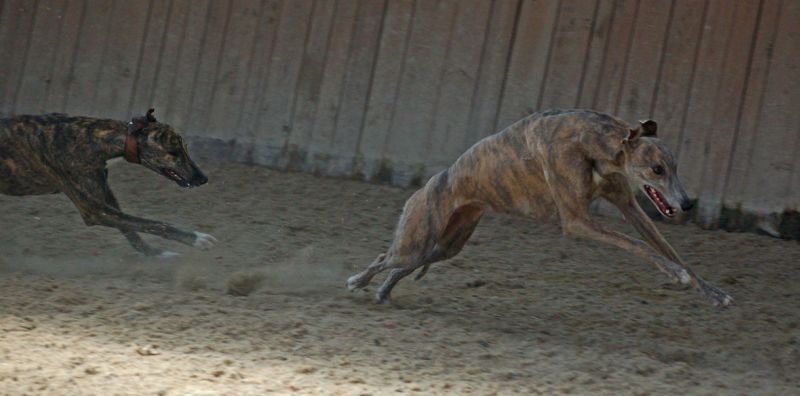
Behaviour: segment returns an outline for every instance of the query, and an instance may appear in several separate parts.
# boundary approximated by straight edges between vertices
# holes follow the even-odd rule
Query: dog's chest
[[[592,173],[592,181],[594,186],[596,187],[600,185],[603,180],[603,178],[597,171],[593,170]]]

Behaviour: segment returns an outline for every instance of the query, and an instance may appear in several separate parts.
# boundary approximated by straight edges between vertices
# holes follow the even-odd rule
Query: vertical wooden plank
[[[210,107],[207,111],[207,120],[205,124],[207,131],[207,136],[220,137],[226,137],[231,135],[231,129],[239,117],[243,102],[245,85],[251,63],[252,50],[262,5],[260,0],[235,0],[232,4],[231,14],[219,62],[219,68],[214,81]]]
[[[14,103],[19,81],[22,76],[25,65],[25,61],[38,2],[27,0],[9,0],[4,3],[2,15],[0,19],[0,54],[4,54],[0,58],[0,115],[11,115],[14,111]]]
[[[712,122],[707,126],[706,139],[702,142],[706,156],[704,165],[696,171],[701,175],[702,187],[699,194],[698,216],[704,226],[716,228],[721,209],[722,197],[728,171],[729,160],[736,139],[735,132],[744,92],[749,74],[748,66],[756,33],[756,26],[760,10],[760,2],[742,0],[735,3],[733,20],[735,27],[730,31],[726,46],[727,46],[719,74],[719,84],[712,105]]]
[[[365,111],[377,52],[384,12],[385,2],[370,0],[360,0],[358,6],[355,28],[348,58],[334,137],[331,145],[328,149],[333,160],[329,162],[326,173],[336,175],[343,175],[352,171],[365,115]]]
[[[150,4],[150,10],[140,51],[134,82],[133,90],[127,108],[127,116],[142,114],[149,108],[154,107],[152,101],[154,97],[156,81],[160,62],[164,47],[169,22],[173,19],[171,14],[174,1],[164,1],[152,0]],[[162,117],[162,112],[166,109],[156,108],[156,117]]]
[[[698,197],[702,189],[702,168],[708,154],[706,144],[708,133],[714,122],[714,102],[718,99],[717,95],[721,81],[720,71],[724,67],[725,55],[728,41],[734,22],[735,7],[731,7],[728,1],[711,1],[705,25],[705,31],[700,47],[700,55],[698,59],[686,116],[685,128],[679,148],[679,167],[682,171],[681,178],[685,188],[690,197],[694,198]]]
[[[294,129],[290,135],[285,156],[280,166],[285,166],[293,170],[302,169],[307,157],[307,150],[311,146],[314,129],[314,121],[319,107],[324,80],[323,78],[330,45],[332,40],[334,20],[341,16],[340,12],[345,5],[340,1],[317,1],[314,5],[310,30],[308,40],[303,57],[296,93],[295,108],[292,124]]]
[[[155,108],[157,118],[173,125],[177,125],[175,118],[176,111],[171,106],[171,99],[174,95],[178,80],[186,81],[187,73],[186,66],[180,64],[180,57],[184,55],[184,60],[189,60],[184,54],[190,53],[188,46],[183,43],[185,37],[194,37],[194,40],[199,40],[202,34],[207,11],[205,4],[196,4],[192,6],[191,0],[174,0],[170,3],[165,30],[154,64],[155,74],[153,85],[147,103]],[[196,64],[196,58],[189,61],[190,66]],[[133,110],[134,114],[141,111],[138,107]],[[181,92],[182,96],[188,95],[188,92]],[[200,30],[191,28],[199,26]]]
[[[524,0],[518,18],[518,24],[509,67],[507,72],[503,95],[497,124],[494,129],[499,130],[527,115],[540,109],[539,97],[542,87],[552,40],[552,33],[558,17],[557,13],[559,4],[558,0]]]
[[[89,116],[103,116],[102,112],[93,106],[94,97],[97,89],[97,82],[102,62],[102,55],[108,38],[113,2],[102,0],[87,0],[76,51],[70,77],[66,103],[65,108],[68,113]]]
[[[306,161],[306,169],[315,172],[322,172],[327,169],[330,158],[329,148],[333,145],[337,120],[340,111],[345,81],[347,64],[355,32],[358,3],[351,1],[339,1],[337,5],[323,75],[319,102],[313,124],[313,134],[307,145],[308,149],[308,157]]]
[[[379,48],[371,85],[371,93],[368,99],[367,108],[358,150],[364,160],[363,171],[365,175],[372,176],[380,172],[384,157],[384,147],[389,138],[390,128],[401,77],[403,73],[404,60],[406,56],[412,21],[414,14],[414,0],[397,0],[388,2],[383,29],[380,39]],[[327,107],[320,107],[321,111]]]
[[[679,139],[690,92],[697,51],[702,38],[704,20],[708,5],[707,0],[682,0],[676,2],[663,55],[660,75],[658,81],[656,98],[651,111],[653,119],[657,121],[659,125],[658,135],[673,151],[677,153]],[[683,169],[679,169],[679,174],[683,174]]]
[[[168,121],[189,135],[199,135],[206,129],[201,126],[197,128],[198,120],[190,118],[198,112],[193,111],[195,89],[199,82],[205,83],[203,93],[208,91],[210,78],[208,68],[217,66],[213,61],[218,56],[220,43],[222,39],[222,27],[227,19],[227,1],[186,0],[176,3],[171,15],[176,21],[174,34],[170,25],[161,55],[154,100],[155,105],[165,109],[162,113]],[[199,98],[204,101],[209,98]],[[213,48],[217,50],[215,55]]]
[[[737,128],[735,145],[731,154],[727,182],[724,197],[724,205],[730,208],[740,208],[745,198],[745,191],[749,190],[748,181],[748,175],[754,167],[752,163],[752,156],[754,145],[758,143],[758,136],[762,133],[761,125],[762,109],[767,82],[770,72],[770,67],[773,57],[773,51],[777,37],[782,0],[765,0],[758,28],[754,50],[750,62],[750,77],[747,82]]]
[[[579,82],[583,73],[587,47],[592,30],[592,25],[598,5],[598,1],[576,0],[562,0],[557,24],[554,31],[553,45],[541,95],[541,101],[538,107],[542,109],[553,108],[572,108],[578,100],[580,86]]]
[[[614,111],[616,115],[631,122],[651,117],[650,110],[653,104],[654,94],[657,87],[659,68],[662,63],[665,39],[669,26],[674,1],[657,1],[640,8],[637,14],[631,45],[627,55],[626,69],[624,69],[621,93]]]
[[[308,28],[311,21],[312,1],[308,0],[286,1],[281,12],[281,18],[278,28],[275,46],[273,50],[263,98],[258,118],[256,139],[254,143],[254,159],[257,163],[276,165],[284,148],[284,144],[292,128],[291,122],[292,108],[304,49],[308,32]]]
[[[103,52],[92,107],[105,118],[123,119],[128,117],[128,107],[133,90],[135,74],[139,60],[140,51],[143,40],[150,2],[143,2],[121,1],[113,1],[112,13],[108,16],[112,28],[108,30],[105,49]]]
[[[223,45],[229,32],[233,0],[220,1],[210,1],[208,18],[205,25],[200,53],[196,68],[192,67],[195,73],[191,87],[185,87],[184,92],[188,91],[192,93],[187,97],[182,95],[173,97],[172,101],[176,110],[176,123],[184,126],[188,133],[198,136],[210,137],[210,131],[207,123],[222,58]],[[184,66],[183,61],[179,65]]]
[[[233,154],[236,159],[252,162],[252,145],[256,138],[257,130],[258,115],[264,95],[265,88],[275,42],[277,29],[280,19],[282,4],[282,0],[262,0],[265,4],[257,28],[256,37],[253,49],[253,64],[247,76],[243,107],[236,127],[232,136],[237,145],[237,152]]]
[[[479,69],[490,16],[491,4],[482,0],[459,1],[453,27],[449,34],[448,52],[440,77],[441,85],[435,107],[434,117],[428,140],[426,164],[433,171],[447,166],[464,151],[463,143],[468,129],[469,117],[478,80]]]
[[[639,8],[639,0],[618,0],[615,4],[613,16],[613,21],[605,50],[604,58],[599,75],[599,83],[595,92],[592,108],[606,112],[613,113],[618,102],[622,85],[623,74],[625,69],[636,20],[636,16]]]
[[[68,0],[62,17],[56,49],[50,69],[50,81],[46,88],[41,104],[43,112],[64,112],[68,93],[76,49],[82,24],[85,6],[85,0]]]
[[[584,68],[579,86],[578,100],[575,107],[582,108],[592,108],[594,105],[594,101],[601,78],[600,74],[603,66],[606,49],[608,45],[611,28],[614,22],[615,0],[599,0],[597,6],[595,17],[586,52],[586,58],[584,62]]]
[[[795,145],[793,151],[795,160],[791,180],[788,186],[784,206],[784,210],[800,211],[800,155],[796,155],[800,152],[800,126],[795,126],[795,130],[794,134],[795,138]]]
[[[29,48],[25,62],[25,68],[17,88],[15,104],[13,112],[19,114],[39,113],[45,111],[43,100],[46,96],[47,88],[51,81],[52,66],[58,46],[60,29],[67,4],[67,0],[57,0],[55,1],[41,1],[37,6],[35,22],[31,32]]]
[[[800,19],[800,2],[784,1],[782,5],[775,44],[771,54],[772,60],[766,85],[756,141],[752,148],[752,157],[746,181],[747,189],[743,194],[743,209],[764,213],[781,212],[786,209],[790,202],[796,202],[797,197],[788,195],[795,189],[791,186],[793,168],[798,155],[796,151],[800,118],[797,105],[800,101],[800,68],[798,64],[800,57],[800,28],[796,22]]]
[[[417,3],[407,52],[390,130],[390,135],[385,151],[387,156],[398,160],[393,178],[396,183],[407,184],[414,178],[422,176],[420,171],[425,159],[425,153],[422,149],[433,120],[433,113],[440,83],[439,78],[446,54],[447,46],[447,33],[451,28],[455,15],[455,2],[450,1],[432,2],[421,1]]]
[[[460,145],[461,151],[471,146],[481,138],[495,133],[503,86],[511,48],[512,39],[517,21],[517,15],[520,8],[520,0],[493,2],[480,62],[477,81],[471,107],[470,116],[463,142]]]

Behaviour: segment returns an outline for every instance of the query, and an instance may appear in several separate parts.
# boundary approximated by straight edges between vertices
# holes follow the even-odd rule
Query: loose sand
[[[419,283],[407,278],[395,288],[393,305],[373,305],[370,293],[348,293],[343,286],[347,276],[361,269],[388,246],[397,215],[410,190],[234,165],[208,168],[211,184],[188,192],[142,168],[122,164],[112,167],[112,183],[126,211],[214,234],[221,241],[214,250],[203,252],[151,237],[155,245],[179,251],[184,256],[166,262],[137,256],[117,231],[84,225],[66,196],[0,197],[0,394],[128,394],[193,395],[332,394],[336,395],[437,394],[744,394],[798,395],[800,387],[800,244],[766,237],[660,224],[661,229],[697,272],[735,296],[738,305],[729,309],[712,308],[697,292],[675,289],[655,268],[613,247],[563,238],[557,226],[498,215],[487,216],[460,257],[434,266]],[[609,219],[615,228],[632,232],[622,221]]]

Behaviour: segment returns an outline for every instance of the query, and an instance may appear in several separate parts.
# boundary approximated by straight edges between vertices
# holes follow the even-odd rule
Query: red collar
[[[127,161],[133,163],[138,164],[142,161],[140,161],[138,144],[138,140],[134,133],[129,132],[127,135],[124,147],[124,156]]]

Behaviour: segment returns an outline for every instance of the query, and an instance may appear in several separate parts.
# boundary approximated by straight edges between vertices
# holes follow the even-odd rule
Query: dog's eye
[[[652,167],[652,171],[657,175],[661,175],[664,173],[664,169],[662,166],[658,165],[657,165]]]

